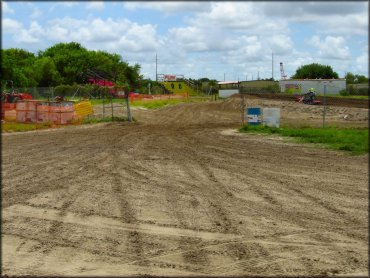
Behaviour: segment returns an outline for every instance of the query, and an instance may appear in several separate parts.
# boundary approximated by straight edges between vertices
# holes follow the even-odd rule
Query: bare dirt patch
[[[276,137],[238,134],[230,131],[240,126],[239,99],[222,102],[183,104],[154,111],[136,110],[133,114],[138,123],[110,123],[83,128],[75,127],[39,132],[2,135],[2,269],[4,275],[87,275],[219,275],[319,275],[366,274],[368,270],[368,155],[354,156],[339,152],[314,148],[310,145],[287,143]],[[365,125],[361,115],[365,111],[347,110],[357,116],[352,125]],[[293,103],[292,108],[301,109],[301,113],[312,114],[309,107]],[[272,99],[259,104],[274,107],[280,104]],[[286,114],[281,118],[294,121]]]

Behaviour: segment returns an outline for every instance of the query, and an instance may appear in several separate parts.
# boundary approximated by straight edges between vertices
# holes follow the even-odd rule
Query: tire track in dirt
[[[111,173],[113,177],[112,191],[114,195],[118,202],[122,221],[125,223],[137,223],[138,221],[136,215],[135,208],[130,204],[127,192],[131,184],[123,182],[124,177],[120,175],[121,163],[118,153],[114,150],[114,146],[111,151],[112,163],[112,168],[113,168]],[[144,243],[143,239],[142,234],[136,231],[130,231],[127,237],[127,241],[129,244],[128,250],[134,255],[134,259],[141,258],[145,256],[144,247]],[[141,262],[141,266],[148,265],[146,260]]]
[[[208,165],[209,161],[198,153],[194,153],[191,149],[187,148],[186,142],[182,140],[181,148],[183,152],[181,156],[185,162],[191,161],[192,167],[190,168],[188,164],[184,162],[180,168],[186,169],[186,173],[192,173],[191,175],[192,179],[201,183],[200,186],[190,188],[192,192],[199,192],[198,195],[209,201],[209,207],[213,209],[213,213],[216,213],[217,219],[222,221],[215,224],[224,228],[220,231],[225,232],[240,233],[238,230],[238,226],[232,222],[230,218],[226,215],[230,214],[225,210],[231,202],[231,198],[232,194],[219,182]],[[242,247],[239,243],[231,246],[228,250],[228,256],[232,257],[236,257],[239,259],[243,259],[246,254],[248,254],[248,249],[243,245]],[[216,200],[209,200],[209,197],[206,197],[207,192],[210,186],[215,187],[211,189],[212,195],[220,197]],[[261,249],[264,256],[268,256],[269,252],[255,242],[256,246]],[[186,137],[180,135],[180,138],[176,138],[177,145],[181,139]],[[199,171],[203,172],[202,177],[199,177]],[[198,169],[198,173],[194,172],[194,169]],[[192,138],[195,142],[191,142],[196,144],[196,139]],[[243,265],[239,266],[244,270]],[[235,256],[235,251],[239,255]]]
[[[320,269],[328,269],[336,265],[343,274],[365,269],[365,247],[356,252],[356,248],[367,242],[364,237],[366,223],[362,209],[367,201],[361,195],[365,173],[360,160],[347,158],[328,151],[317,151],[312,148],[296,146],[283,149],[283,143],[257,137],[226,136],[220,133],[225,128],[238,124],[240,114],[233,113],[214,122],[217,105],[210,105],[193,115],[199,119],[192,118],[192,109],[201,109],[202,105],[184,105],[178,112],[173,108],[148,114],[149,124],[126,125],[117,123],[87,129],[53,133],[49,139],[47,132],[38,134],[37,154],[27,152],[31,159],[44,157],[59,167],[64,167],[53,156],[59,155],[50,145],[50,138],[60,142],[68,137],[68,147],[60,145],[60,160],[65,160],[72,154],[71,165],[57,172],[60,178],[68,172],[77,180],[53,180],[47,171],[45,162],[29,168],[31,174],[24,178],[32,178],[42,189],[46,187],[34,173],[47,177],[47,181],[57,188],[67,182],[71,188],[85,187],[77,192],[79,199],[68,205],[67,201],[71,193],[58,195],[54,198],[71,218],[62,224],[60,235],[48,236],[48,227],[55,222],[17,217],[17,211],[3,223],[6,230],[5,237],[14,233],[38,240],[44,240],[57,247],[50,251],[49,256],[62,256],[61,246],[68,246],[77,252],[96,255],[96,270],[123,267],[130,273],[131,267],[125,268],[123,264],[144,265],[149,271],[188,271],[193,273],[221,275],[292,274],[296,270],[291,266],[297,261],[297,271],[305,275],[317,274]],[[22,149],[14,142],[7,141],[6,171],[19,160],[24,165],[16,169],[18,174],[28,163],[12,151]],[[23,190],[27,186],[22,179],[13,179],[15,174],[7,172],[7,184]],[[341,215],[335,212],[336,208],[359,221],[345,228],[341,226]],[[347,171],[347,174],[330,179],[331,173],[325,178],[324,161],[333,166],[333,173]],[[37,199],[37,193],[25,204],[46,208],[51,202]],[[225,243],[220,235],[226,231],[227,226],[229,233],[234,232],[242,237]],[[133,221],[138,228],[121,225],[103,225],[117,221]],[[87,229],[94,224],[86,223],[87,216],[101,224],[93,230]],[[345,197],[349,206],[343,209],[336,203]],[[328,260],[309,261],[327,252]],[[184,231],[178,238],[165,233],[171,231]],[[296,186],[302,179],[306,182],[308,191]],[[318,177],[305,179],[298,178],[312,173],[319,173]],[[75,268],[67,272],[72,275],[83,273],[81,269]],[[356,236],[349,234],[352,228],[354,234],[362,235],[362,239],[356,241]],[[18,198],[15,191],[11,191],[7,198]],[[27,255],[31,254],[24,246],[17,246]],[[40,248],[34,252],[44,259],[44,254]],[[357,185],[352,187],[348,183],[352,176]],[[208,233],[214,236],[216,229],[222,233],[210,239]],[[324,188],[320,189],[318,182],[322,177]],[[83,215],[90,205],[92,214]],[[11,268],[9,274],[17,274],[17,269]],[[40,275],[40,269],[31,268],[34,273]],[[105,205],[115,212],[111,216]],[[155,216],[159,216],[159,222],[153,221]],[[350,203],[359,201],[359,206]],[[111,204],[104,203],[111,198]],[[86,225],[79,225],[78,219]],[[231,239],[225,235],[225,241]],[[225,102],[225,110],[229,104]],[[57,220],[63,220],[63,215]]]

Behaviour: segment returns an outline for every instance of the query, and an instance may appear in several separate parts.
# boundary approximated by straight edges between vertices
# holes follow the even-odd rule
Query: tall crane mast
[[[281,79],[284,80],[286,79],[287,75],[285,75],[284,70],[283,64],[284,63],[280,62],[280,67]]]

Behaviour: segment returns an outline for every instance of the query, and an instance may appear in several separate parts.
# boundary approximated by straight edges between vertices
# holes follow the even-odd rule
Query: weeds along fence
[[[42,100],[53,100],[55,97],[55,91],[54,87],[31,87],[29,88],[15,88],[14,91],[20,93],[27,93],[31,95],[32,95],[33,99]]]
[[[93,104],[98,104],[93,106],[94,113],[93,115],[89,115],[88,118],[101,118],[112,117],[112,121],[115,118],[126,118],[131,121],[132,119],[130,107],[127,103],[126,99],[122,98],[118,99],[113,99],[112,95],[102,92],[98,92],[96,91],[92,93],[85,90],[81,90],[81,87],[77,86],[71,86],[64,88],[62,92],[61,92],[52,87],[42,87],[20,88],[15,88],[13,92],[23,93],[27,93],[31,95],[34,100],[47,101],[54,101],[56,96],[63,96],[64,100],[67,101],[73,100],[76,101],[88,98],[88,99],[92,100]],[[99,101],[98,103],[94,103],[95,99]]]
[[[302,97],[304,93],[298,92],[285,93],[277,92],[270,92],[264,88],[255,89],[245,88],[239,90],[241,99],[241,119],[247,123],[247,107],[260,107],[261,109],[269,107],[271,108],[275,107],[280,108],[280,122],[284,125],[325,127],[331,125],[354,126],[367,126],[369,118],[369,100],[368,96],[342,96],[339,94],[330,93],[330,85],[325,85],[323,92],[316,92],[316,104],[310,104],[302,102]],[[277,100],[278,102],[268,101],[270,100]]]
[[[47,87],[39,87],[17,88],[14,89],[15,92],[23,93],[27,93],[32,95],[33,99],[42,100],[53,100],[57,96],[62,97],[68,100],[74,99],[91,98],[103,98],[108,94],[108,90],[105,88],[96,88],[92,86],[82,86],[74,85],[70,86],[66,85],[67,86]]]

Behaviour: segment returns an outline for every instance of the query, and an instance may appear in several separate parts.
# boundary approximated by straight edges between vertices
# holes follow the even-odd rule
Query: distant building
[[[326,83],[326,94],[339,94],[340,91],[346,89],[346,79],[289,79],[287,80],[279,80],[280,91],[283,92],[291,91],[297,93],[304,93],[308,92],[310,88],[314,88],[317,93],[324,94],[324,86]]]
[[[239,82],[237,81],[221,81],[217,83],[219,89],[225,89],[238,88],[239,86]]]

